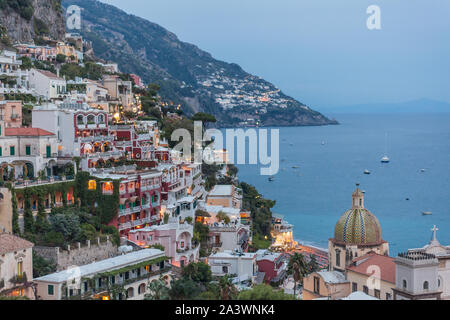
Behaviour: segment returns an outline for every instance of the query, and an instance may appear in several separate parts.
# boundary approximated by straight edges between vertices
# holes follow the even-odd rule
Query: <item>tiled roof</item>
[[[374,275],[374,269],[368,267],[375,266],[379,267],[380,271],[380,276],[381,280],[386,281],[391,283],[395,283],[395,267],[394,258],[392,257],[381,255],[372,252],[362,256],[354,259],[351,265],[347,267],[347,271],[351,271],[368,276]]]
[[[48,131],[38,128],[5,128],[5,135],[8,136],[49,136],[54,135],[54,134]]]
[[[37,71],[42,74],[49,78],[60,80],[64,80],[53,73],[51,72],[50,71],[37,69],[36,71]]]
[[[9,234],[5,233],[1,233],[0,236],[0,254],[4,254],[10,252],[16,251],[32,247],[34,246],[34,244],[26,240],[16,236]]]

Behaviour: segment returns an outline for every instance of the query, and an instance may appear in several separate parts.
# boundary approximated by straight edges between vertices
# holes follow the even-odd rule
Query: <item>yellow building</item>
[[[77,52],[75,47],[72,46],[63,42],[58,42],[56,47],[57,51],[57,54],[61,54],[66,56],[67,58],[72,60],[74,62],[78,63],[79,61]]]
[[[349,281],[347,281],[344,274],[338,271],[322,271],[309,274],[303,281],[303,300],[325,299],[334,300],[343,298],[349,296],[350,290]]]
[[[389,255],[389,244],[382,237],[380,224],[377,218],[368,210],[364,208],[364,193],[359,188],[359,183],[352,196],[352,208],[344,213],[337,222],[335,229],[334,238],[329,239],[328,251],[328,255],[330,270],[336,270],[345,272],[346,267],[350,265],[354,258],[360,257],[372,251],[381,255]]]

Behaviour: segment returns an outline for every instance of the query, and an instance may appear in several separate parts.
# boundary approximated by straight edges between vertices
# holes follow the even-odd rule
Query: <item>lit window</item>
[[[88,189],[91,190],[96,190],[97,186],[96,185],[96,180],[89,180],[88,185]]]

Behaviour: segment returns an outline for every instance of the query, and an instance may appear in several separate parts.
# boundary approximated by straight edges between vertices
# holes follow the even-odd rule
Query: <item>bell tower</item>
[[[357,183],[356,186],[356,190],[353,192],[352,197],[352,209],[363,209],[364,207],[364,194],[359,188],[360,183]]]

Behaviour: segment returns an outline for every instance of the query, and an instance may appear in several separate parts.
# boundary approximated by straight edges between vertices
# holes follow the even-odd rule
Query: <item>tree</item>
[[[57,54],[56,59],[57,62],[60,63],[65,63],[66,59],[66,55],[62,54]]]
[[[240,292],[238,296],[238,300],[296,300],[292,295],[285,294],[283,290],[273,289],[275,288],[265,284],[255,285],[252,289]]]
[[[191,299],[197,296],[202,292],[201,288],[200,284],[199,284],[194,281],[190,279],[183,278],[181,279],[172,281],[171,286],[169,290],[169,296],[171,300],[184,300]]]
[[[56,264],[55,264],[51,261],[46,259],[39,255],[37,255],[33,250],[33,278],[41,277],[42,276],[56,272]]]
[[[211,122],[209,123],[214,123],[217,121],[215,117],[213,115],[201,112],[197,112],[191,119],[194,121],[201,121],[205,123]]]
[[[168,300],[169,298],[169,290],[166,286],[164,281],[162,277],[161,277],[157,280],[155,280],[151,282],[147,285],[147,287],[150,292],[150,293],[145,294],[144,299],[147,300]]]
[[[210,266],[202,262],[198,262],[196,263],[191,263],[183,268],[182,270],[182,274],[183,278],[192,280],[205,286],[208,283],[212,280],[212,274]]]
[[[312,273],[317,271],[321,268],[320,267],[316,259],[316,256],[314,255],[312,255],[308,264],[308,273]]]
[[[298,282],[302,283],[305,275],[308,274],[308,266],[303,255],[298,253],[294,253],[291,257],[288,263],[288,274],[292,274],[294,279],[294,295],[296,294],[296,290],[297,284]]]
[[[220,299],[223,300],[233,300],[237,298],[238,292],[237,288],[233,285],[232,278],[227,275],[223,276],[225,277],[220,278],[219,283],[219,291]]]

